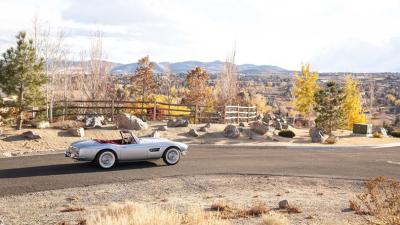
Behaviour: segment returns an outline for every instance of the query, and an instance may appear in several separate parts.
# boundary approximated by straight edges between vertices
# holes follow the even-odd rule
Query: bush
[[[400,138],[400,131],[392,131],[390,134],[391,136]]]
[[[282,137],[291,138],[295,137],[295,133],[293,131],[289,130],[283,130],[279,132],[278,135]]]

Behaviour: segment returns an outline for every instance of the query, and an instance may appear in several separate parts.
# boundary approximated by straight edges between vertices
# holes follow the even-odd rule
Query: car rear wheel
[[[109,150],[104,150],[99,153],[96,158],[96,162],[98,166],[104,169],[109,169],[115,166],[117,160],[116,156],[114,152]]]
[[[175,148],[169,148],[164,152],[163,157],[164,162],[168,165],[174,165],[178,163],[181,157],[181,153],[179,149]]]

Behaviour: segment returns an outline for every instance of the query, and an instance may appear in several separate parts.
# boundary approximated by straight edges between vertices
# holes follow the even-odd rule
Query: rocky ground
[[[241,208],[249,207],[255,201],[265,202],[271,209],[278,207],[278,203],[283,200],[288,200],[289,204],[297,206],[302,212],[287,215],[291,225],[312,224],[330,225],[335,224],[363,224],[363,219],[348,209],[349,205],[349,200],[362,190],[364,184],[359,181],[355,181],[336,179],[288,177],[252,176],[235,175],[231,176],[211,175],[206,176],[163,178],[148,180],[143,180],[127,183],[110,184],[31,193],[18,196],[9,196],[0,198],[0,219],[5,224],[55,224],[66,221],[71,222],[84,218],[102,209],[111,203],[118,202],[122,203],[127,201],[142,204],[153,205],[180,210],[184,210],[190,207],[200,207],[208,212],[212,203],[222,200]],[[257,224],[262,220],[259,216],[232,220],[232,224]],[[71,209],[78,210],[71,213]]]
[[[238,138],[229,138],[225,137],[223,131],[226,125],[222,124],[213,124],[204,131],[200,131],[205,124],[191,124],[187,127],[179,127],[169,128],[165,131],[162,131],[162,127],[167,123],[157,122],[155,123],[149,123],[149,127],[145,130],[141,131],[134,131],[139,136],[150,136],[155,130],[161,138],[166,138],[191,144],[215,144],[219,145],[228,144],[276,145],[281,146],[299,145],[310,146],[325,146],[327,145],[316,143],[311,143],[307,129],[299,129],[291,128],[296,134],[296,138],[284,138],[277,135],[277,131],[270,130],[264,135],[250,134],[250,129],[246,123],[242,130]],[[72,142],[83,138],[73,136],[66,130],[57,128],[35,129],[27,127],[19,132],[12,128],[5,128],[0,136],[0,157],[6,157],[32,154],[51,151],[59,151],[65,149]],[[365,146],[370,145],[396,143],[400,142],[400,138],[371,138],[352,135],[350,131],[338,131],[339,141],[334,146],[357,145]],[[85,138],[104,139],[116,139],[120,138],[117,128],[113,125],[107,125],[101,128],[85,129]],[[29,130],[32,130],[42,138],[34,140],[28,140],[20,134]],[[197,129],[198,137],[191,136],[190,129]]]

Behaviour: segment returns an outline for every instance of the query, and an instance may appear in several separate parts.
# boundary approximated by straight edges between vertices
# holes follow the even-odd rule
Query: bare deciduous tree
[[[236,44],[231,54],[227,57],[217,82],[217,96],[219,101],[227,104],[231,104],[235,102],[237,97],[239,87],[238,86],[238,74],[236,68],[235,62],[236,52]]]

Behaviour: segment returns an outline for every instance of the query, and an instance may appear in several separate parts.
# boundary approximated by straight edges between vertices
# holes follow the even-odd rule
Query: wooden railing
[[[257,112],[256,106],[215,106],[213,107],[197,105],[174,104],[170,103],[145,101],[146,102],[134,101],[95,100],[74,100],[72,101],[59,101],[54,103],[48,112],[51,114],[50,118],[57,118],[61,117],[64,119],[73,116],[81,116],[102,115],[109,118],[113,121],[116,115],[120,113],[127,112],[148,120],[161,120],[173,118],[187,118],[193,123],[204,123],[208,122],[215,123],[249,122],[255,120]],[[38,111],[45,111],[43,108]]]

